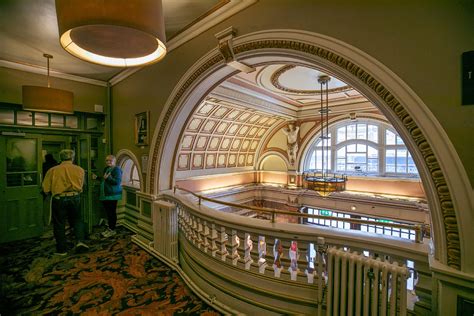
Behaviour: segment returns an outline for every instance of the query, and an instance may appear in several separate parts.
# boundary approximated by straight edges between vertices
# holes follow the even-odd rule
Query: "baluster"
[[[220,231],[220,242],[221,248],[219,253],[221,256],[221,260],[224,261],[225,261],[228,254],[228,252],[226,246],[228,240],[228,236],[226,232],[225,231],[225,227],[221,226]]]
[[[195,245],[196,240],[195,231],[195,227],[194,216],[190,216],[189,224],[190,234],[190,238],[191,242]]]
[[[203,229],[202,225],[201,220],[199,217],[197,220],[197,237],[198,249],[201,249],[202,244],[203,246],[203,242],[202,235]]]
[[[211,252],[213,257],[215,257],[218,249],[216,242],[218,237],[217,235],[217,231],[215,227],[215,224],[212,224],[211,234],[211,238],[212,242],[211,241],[212,247]]]
[[[297,243],[296,241],[291,241],[289,252],[290,264],[290,266],[288,270],[290,272],[291,280],[296,281],[298,272],[298,264],[299,252],[298,248]]]
[[[188,214],[187,212],[183,212],[182,221],[182,226],[184,234],[186,239],[189,240],[189,230],[188,223],[189,219],[188,218]]]
[[[273,252],[274,258],[273,266],[274,270],[274,276],[278,278],[280,277],[281,272],[283,269],[283,267],[281,263],[281,259],[283,255],[283,248],[282,243],[279,239],[275,239],[274,242]]]
[[[204,251],[206,254],[210,246],[208,236],[209,238],[210,232],[208,225],[206,220],[205,222],[204,220],[203,242],[204,240]]]
[[[318,295],[317,299],[318,307],[318,316],[322,316],[323,294],[324,290],[323,285],[325,266],[325,256],[327,253],[327,246],[323,237],[317,237],[317,251],[316,255],[318,283]],[[328,287],[327,302],[330,302],[330,297],[332,290],[330,284]],[[327,315],[331,315],[331,306],[328,306],[328,311]]]
[[[307,279],[309,284],[313,284],[314,283],[314,279],[315,269],[314,270],[316,252],[314,248],[314,244],[313,243],[309,243],[307,244],[306,257],[306,261],[307,263],[305,273],[307,275]]]
[[[199,228],[198,223],[199,219],[195,216],[193,216],[193,230],[194,244],[198,246],[199,249],[199,242],[200,238],[198,228]]]
[[[267,244],[266,246],[265,236],[259,236],[258,250],[259,254],[259,258],[258,262],[259,268],[259,273],[264,274],[267,265],[266,258],[267,248],[266,250]]]
[[[231,248],[232,257],[231,257],[233,266],[234,265],[237,265],[238,260],[240,259],[240,255],[238,253],[238,249],[240,245],[240,239],[237,234],[237,232],[236,230],[232,230],[231,244],[232,250]]]
[[[186,218],[186,224],[187,238],[191,243],[192,241],[192,234],[191,225],[192,221],[191,214],[188,212],[187,211]]]
[[[178,218],[177,216],[178,226],[182,228],[182,214],[181,205],[177,204],[177,212]]]
[[[248,270],[249,270],[251,265],[253,262],[252,258],[251,257],[251,252],[253,248],[253,242],[249,233],[245,233],[245,238],[244,247],[245,257],[244,255],[245,269]]]

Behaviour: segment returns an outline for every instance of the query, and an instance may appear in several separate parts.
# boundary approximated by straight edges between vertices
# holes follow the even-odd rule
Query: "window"
[[[324,140],[317,138],[310,147],[305,160],[304,172],[321,172],[323,165],[330,172],[336,172],[351,175],[389,176],[394,177],[418,176],[418,172],[414,162],[408,150],[400,137],[393,129],[390,125],[374,120],[367,119],[359,122],[350,121],[334,124],[329,127],[329,139]],[[326,157],[322,157],[322,145],[327,146]],[[335,135],[334,139],[330,135]]]
[[[414,162],[409,152],[404,144],[402,139],[392,131],[387,129],[385,135],[386,150],[385,169],[387,173],[391,173],[399,175],[404,174],[418,174],[418,172]]]
[[[137,188],[140,188],[140,180],[137,166],[136,165],[129,157],[122,162],[121,166],[122,172],[123,170],[122,181],[122,185],[129,186]]]

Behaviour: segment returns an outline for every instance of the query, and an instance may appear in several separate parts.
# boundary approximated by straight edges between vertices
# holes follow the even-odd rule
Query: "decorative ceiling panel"
[[[289,108],[295,106],[300,109],[309,105],[320,105],[321,86],[318,82],[318,75],[328,75],[321,70],[303,65],[295,64],[271,64],[257,67],[257,71],[248,74],[244,73],[239,73],[226,81],[224,84],[229,88],[251,91],[252,95],[266,99],[273,99],[273,102]],[[342,102],[346,103],[361,102],[366,98],[346,83],[333,76],[329,82],[329,107],[334,103],[338,103]]]
[[[214,98],[208,98],[201,103],[192,116],[185,128],[178,155],[177,171],[237,167],[252,167],[255,162],[255,152],[266,133],[270,128],[281,123],[285,118],[221,101]]]

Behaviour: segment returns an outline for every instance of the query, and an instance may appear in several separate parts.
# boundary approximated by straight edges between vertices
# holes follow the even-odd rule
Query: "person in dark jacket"
[[[102,179],[101,183],[100,192],[100,198],[106,211],[108,219],[108,229],[102,233],[102,237],[108,238],[114,236],[116,233],[115,229],[116,227],[117,216],[116,211],[118,201],[122,199],[122,170],[116,166],[116,158],[112,155],[108,155],[105,160],[106,165]]]
[[[49,153],[45,155],[45,161],[44,161],[42,166],[43,170],[43,177],[45,177],[48,170],[53,167],[58,165],[58,162],[56,161],[51,153]]]

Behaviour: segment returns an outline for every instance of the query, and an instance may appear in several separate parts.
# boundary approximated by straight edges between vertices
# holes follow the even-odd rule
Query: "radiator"
[[[176,206],[173,204],[162,200],[154,201],[153,216],[153,231],[154,239],[153,241],[154,247],[160,254],[173,261],[178,263],[178,232],[177,213]]]
[[[365,316],[372,315],[382,316],[387,315],[406,315],[407,311],[407,288],[406,283],[409,272],[405,265],[401,266],[394,262],[383,261],[379,258],[375,259],[361,255],[356,252],[348,252],[340,249],[332,248],[327,249],[327,265],[326,308],[328,316],[345,315],[343,316],[361,315]]]

